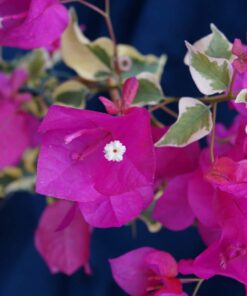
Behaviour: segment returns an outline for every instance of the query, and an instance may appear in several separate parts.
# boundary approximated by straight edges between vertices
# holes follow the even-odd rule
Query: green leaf
[[[159,57],[156,56],[151,54],[146,55],[142,55],[137,49],[133,47],[128,45],[127,45],[122,44],[118,45],[118,51],[120,59],[123,58],[127,57],[130,61],[130,69],[121,73],[123,80],[133,76],[136,76],[144,72],[149,72],[155,75],[158,80],[160,80],[160,78],[163,72],[163,70],[167,60],[167,56],[166,55],[162,55]]]
[[[191,66],[197,71],[206,79],[210,81],[210,86],[211,86],[213,90],[225,90],[228,86],[230,81],[230,77],[227,63],[226,61],[221,65],[219,65],[216,61],[212,61],[204,54],[200,52],[196,52],[198,53],[192,53]]]
[[[97,58],[111,70],[112,70],[112,67],[111,58],[103,48],[98,45],[88,45],[89,49],[93,52],[96,57],[97,55]],[[109,76],[109,73],[108,74]]]
[[[62,36],[61,41],[61,48],[63,60],[67,66],[71,68],[81,77],[85,79],[94,81],[99,80],[104,80],[111,75],[111,64],[110,60],[113,54],[113,46],[112,41],[108,38],[99,38],[92,42],[82,33],[78,24],[75,16],[75,12],[72,11],[70,15],[70,22],[68,26]],[[107,73],[103,76],[99,76],[95,75],[99,72]]]
[[[218,59],[209,57],[205,54],[197,50],[198,49],[187,42],[186,41],[186,45],[188,49],[188,62],[190,69],[191,74],[194,81],[201,93],[207,95],[211,95],[216,93],[220,93],[224,91],[228,88],[230,81],[230,67],[229,62],[225,59]]]
[[[243,89],[242,89],[237,96],[235,100],[236,103],[247,103],[247,88]]]
[[[184,147],[191,143],[196,141],[209,134],[212,128],[212,116],[208,106],[205,105],[201,102],[195,99],[185,97],[180,99],[179,104],[179,116],[177,120],[169,129],[167,133],[155,144],[157,147],[166,146]]]
[[[157,72],[159,68],[159,64],[156,62],[148,62],[135,59],[131,59],[132,64],[131,69],[130,71],[124,72],[122,74],[122,78],[125,79],[135,76],[136,76],[141,73],[144,72],[156,73]]]
[[[139,81],[139,87],[137,95],[134,101],[134,104],[143,106],[144,105],[150,105],[155,104],[161,100],[164,96],[164,95],[160,86],[147,78],[140,78]]]
[[[86,97],[89,93],[89,90],[85,85],[78,81],[74,80],[69,80],[57,87],[52,96],[53,96],[54,100],[55,103],[79,108],[84,108],[85,106]]]
[[[211,40],[205,52],[208,56],[216,58],[223,58],[230,59],[231,55],[231,53],[230,48],[231,44],[227,39],[223,33],[219,31],[215,25],[211,24],[212,35]]]
[[[40,75],[41,72],[43,71],[46,64],[46,58],[43,50],[41,49],[37,49],[30,54],[30,60],[28,64],[28,68],[31,79],[33,79]]]

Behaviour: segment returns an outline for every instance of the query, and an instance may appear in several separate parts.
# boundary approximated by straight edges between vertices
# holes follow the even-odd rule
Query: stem
[[[151,120],[154,125],[155,126],[160,128],[164,128],[164,124],[155,118],[153,114],[151,112],[150,116],[151,114]]]
[[[108,81],[108,90],[111,98],[113,102],[117,105],[117,102],[121,99],[119,93],[118,88],[115,87],[114,84],[115,83],[113,79],[111,78],[109,78]]]
[[[176,98],[172,98],[166,97],[163,102],[160,103],[149,108],[149,112],[153,112],[166,105],[170,103],[176,102],[180,99]]]
[[[105,13],[108,15],[110,15],[110,0],[105,0]]]
[[[229,93],[232,97],[232,91],[233,85],[236,75],[237,74],[236,69],[234,69],[232,77],[229,88]]]
[[[195,98],[198,100],[204,103],[212,104],[216,103],[225,102],[234,99],[233,95],[231,94],[227,94],[229,95],[223,94],[225,95],[221,95],[208,97]],[[163,101],[160,103],[156,105],[151,107],[149,110],[149,112],[153,112],[159,109],[164,109],[163,107],[167,105],[167,104],[174,103],[178,102],[180,99],[179,97],[165,97]],[[172,115],[174,118],[175,113]],[[177,118],[177,113],[176,116]]]
[[[65,4],[67,3],[78,2],[88,7],[96,12],[105,18],[106,15],[104,11],[96,6],[86,1],[82,0],[61,0],[61,3]]]
[[[113,44],[113,63],[115,71],[116,75],[117,73],[118,80],[120,80],[120,74],[121,72],[118,65],[118,54],[116,36],[113,27],[112,22],[110,16],[110,0],[105,0],[105,11],[96,6],[89,2],[84,0],[61,0],[61,3],[65,4],[67,3],[78,2],[91,9],[101,15],[105,20],[108,31]]]
[[[176,112],[175,112],[169,108],[165,106],[161,106],[163,107],[159,107],[165,112],[176,119],[177,119],[178,116]]]
[[[214,103],[213,106],[213,115],[212,113],[213,117],[212,119],[213,121],[213,125],[211,134],[210,149],[210,158],[212,163],[213,163],[215,159],[214,155],[214,151],[215,135],[216,120],[217,108],[217,103]]]
[[[184,284],[198,282],[202,281],[202,279],[198,278],[183,278],[179,280]]]
[[[116,73],[118,77],[118,80],[120,80],[120,76],[121,72],[119,68],[118,61],[119,61],[118,56],[117,42],[115,33],[113,27],[112,22],[110,16],[110,0],[105,0],[105,17],[104,15],[105,20],[108,30],[110,37],[113,43],[113,63],[115,70]]]
[[[197,294],[204,280],[202,279],[199,281],[198,282],[196,286],[192,295],[193,296],[197,296]]]

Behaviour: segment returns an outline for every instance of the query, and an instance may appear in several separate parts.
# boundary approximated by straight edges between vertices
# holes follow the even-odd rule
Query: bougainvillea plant
[[[0,58],[0,197],[4,198],[14,191],[30,190],[46,196],[47,204],[35,234],[35,246],[52,273],[62,272],[70,275],[83,266],[85,273],[94,276],[89,264],[90,250],[90,239],[93,228],[119,227],[132,224],[138,219],[142,220],[151,232],[156,232],[164,227],[176,232],[192,225],[197,228],[206,246],[204,251],[195,258],[186,258],[177,262],[166,250],[158,250],[145,246],[109,260],[113,277],[119,286],[131,296],[187,296],[183,289],[186,284],[194,284],[195,288],[192,296],[196,296],[202,282],[216,275],[230,277],[247,286],[247,115],[247,46],[236,38],[232,44],[214,24],[210,25],[211,33],[193,44],[186,42],[187,52],[184,61],[202,97],[171,97],[164,94],[160,84],[161,77],[167,56],[143,55],[131,45],[117,44],[110,16],[109,1],[105,0],[104,9],[83,0],[76,1],[102,15],[109,31],[109,37],[101,37],[92,41],[85,36],[83,27],[79,23],[73,6],[68,7],[72,0],[6,0],[0,2],[0,45],[32,50],[9,61]],[[236,115],[230,127],[217,122],[217,105],[223,103],[236,110]],[[104,106],[105,112],[87,110],[87,102],[96,95],[99,104]],[[172,118],[173,124],[166,126],[156,118],[156,110],[163,110],[163,116]],[[69,68],[71,72],[61,72],[57,66],[62,63]]]

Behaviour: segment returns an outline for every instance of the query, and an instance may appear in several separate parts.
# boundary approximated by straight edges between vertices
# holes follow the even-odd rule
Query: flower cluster
[[[110,37],[102,37],[92,41],[87,38],[78,23],[75,10],[68,11],[62,3],[74,1],[42,0],[0,1],[0,45],[34,50],[11,61],[0,60],[0,197],[18,189],[34,190],[38,193],[46,196],[47,204],[35,233],[35,246],[52,273],[62,272],[70,275],[82,267],[87,274],[92,274],[89,262],[91,236],[94,228],[120,227],[132,223],[139,219],[145,222],[150,231],[158,231],[162,226],[173,231],[180,231],[195,226],[205,244],[205,250],[194,258],[185,258],[177,262],[171,254],[145,246],[109,260],[113,277],[119,286],[131,296],[187,296],[185,283],[198,283],[192,296],[195,296],[203,280],[219,275],[232,278],[247,286],[247,108],[247,46],[236,38],[232,44],[219,29],[211,24],[211,33],[193,44],[185,42],[188,50],[184,60],[197,87],[204,96],[200,98],[182,97],[165,97],[159,81],[166,61],[166,56],[143,55],[130,45],[117,45],[108,9],[104,10],[85,1],[80,2],[96,11],[106,19]],[[237,112],[231,126],[227,127],[217,121],[217,108],[222,104]],[[87,103],[96,93],[106,112],[87,110]],[[155,117],[158,109],[175,121],[167,127]],[[55,66],[62,62],[75,72],[71,75],[59,72]],[[178,114],[173,110],[174,103],[178,103]],[[107,98],[100,95],[101,91],[108,91]],[[185,277],[191,274],[195,277]]]

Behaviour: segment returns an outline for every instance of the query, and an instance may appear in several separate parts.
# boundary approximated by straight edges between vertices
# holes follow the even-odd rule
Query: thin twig
[[[117,75],[119,81],[121,72],[118,64],[118,53],[116,36],[113,27],[112,22],[110,16],[110,0],[105,0],[105,11],[96,6],[89,2],[84,0],[61,0],[61,3],[65,4],[67,3],[78,2],[91,9],[101,15],[104,19],[105,20],[108,31],[113,44],[113,63],[116,75]]]
[[[203,279],[199,278],[180,278],[180,281],[184,284],[188,284],[192,283],[199,282]]]
[[[168,114],[176,119],[177,119],[178,115],[178,114],[169,108],[165,106],[160,107],[162,110]]]
[[[110,15],[110,0],[105,0],[105,13],[108,15]]]
[[[91,3],[88,2],[83,0],[61,0],[61,3],[65,4],[67,3],[78,2],[88,7],[96,12],[105,18],[106,17],[106,13],[103,10],[96,6]]]
[[[193,296],[197,296],[197,294],[204,280],[202,279],[199,281],[198,282],[196,286],[192,295]]]
[[[215,159],[214,154],[215,135],[216,122],[217,108],[217,103],[214,103],[212,109],[212,115],[213,125],[211,134],[210,147],[210,158],[212,163],[213,163]]]

